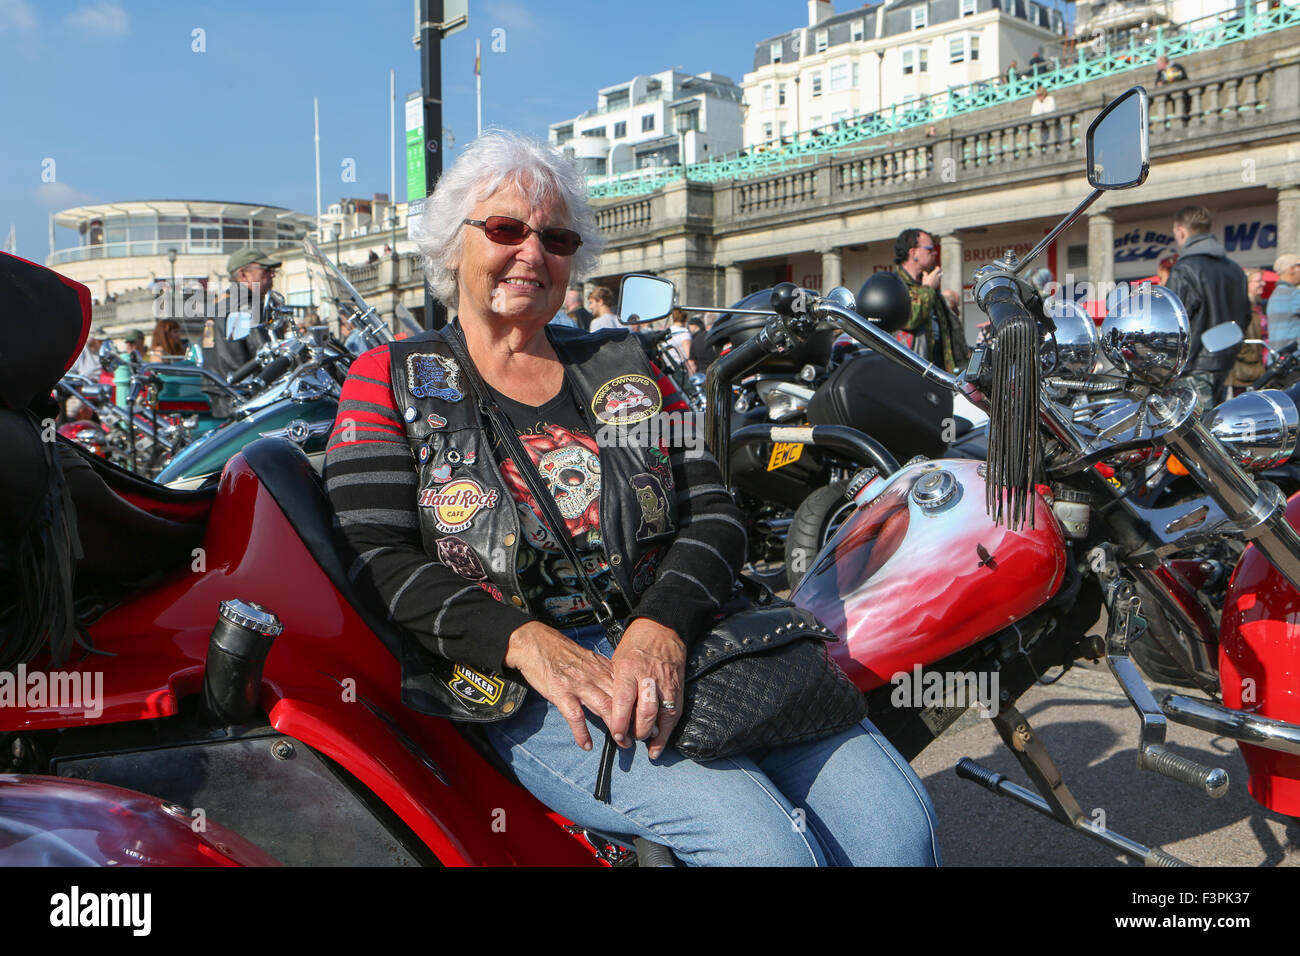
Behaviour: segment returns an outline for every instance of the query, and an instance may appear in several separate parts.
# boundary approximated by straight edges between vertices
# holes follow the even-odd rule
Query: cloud
[[[91,203],[95,201],[95,197],[75,189],[65,183],[64,182],[41,183],[32,190],[32,194],[38,204],[47,208],[59,210],[74,207]]]
[[[18,32],[30,32],[36,29],[37,24],[34,12],[27,0],[0,0],[0,34],[12,30]]]
[[[510,0],[490,0],[485,6],[489,16],[494,20],[494,25],[499,25],[523,31],[533,32],[538,30],[538,23],[531,13],[521,4]]]
[[[109,2],[100,2],[81,7],[67,14],[64,18],[64,24],[88,33],[104,37],[124,36],[128,32],[129,22],[127,14],[121,7]]]

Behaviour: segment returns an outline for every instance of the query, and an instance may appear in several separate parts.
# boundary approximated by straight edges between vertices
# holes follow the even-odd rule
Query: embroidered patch
[[[443,464],[431,470],[430,476],[436,483],[446,483],[451,479],[452,475],[451,467],[447,464]]]
[[[447,419],[434,413],[432,413],[427,416],[426,422],[431,428],[438,429],[445,427],[447,424]]]
[[[468,528],[476,514],[483,508],[492,509],[496,507],[500,496],[496,489],[484,489],[478,482],[471,479],[458,479],[439,489],[425,488],[419,493],[418,502],[420,506],[434,509],[434,520],[436,528],[445,533],[453,533]]]
[[[634,594],[639,595],[645,591],[653,582],[662,558],[667,550],[667,546],[659,546],[648,551],[640,560],[634,568],[631,583]]]
[[[495,705],[500,698],[505,685],[501,679],[483,674],[465,665],[457,663],[453,669],[452,679],[448,681],[448,687],[459,696],[473,703]]]
[[[662,397],[655,382],[647,376],[634,373],[619,376],[601,385],[596,391],[591,404],[592,413],[599,421],[609,424],[630,424],[650,418],[659,412],[662,406]]]
[[[463,462],[466,464],[473,464],[476,459],[476,454],[473,450],[463,453]]]
[[[641,521],[635,535],[635,540],[642,541],[669,531],[669,521],[667,499],[658,476],[646,472],[630,477],[629,482],[633,488],[642,513]]]
[[[478,581],[478,586],[499,602],[505,603],[504,597],[500,589],[496,585],[486,581]]]
[[[419,455],[419,462],[422,464],[426,462],[431,451],[427,445],[420,446]]]
[[[409,391],[415,397],[424,399],[435,398],[451,402],[459,402],[464,398],[463,393],[458,389],[460,372],[455,360],[435,353],[410,354],[407,358],[407,378]]]
[[[466,542],[456,536],[437,539],[436,546],[438,560],[461,577],[473,581],[481,581],[487,579],[487,573],[478,556]]]

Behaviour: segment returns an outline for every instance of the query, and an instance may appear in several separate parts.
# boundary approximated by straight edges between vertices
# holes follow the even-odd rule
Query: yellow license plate
[[[776,442],[773,447],[772,453],[767,468],[768,472],[791,464],[800,458],[804,445],[797,442]]]

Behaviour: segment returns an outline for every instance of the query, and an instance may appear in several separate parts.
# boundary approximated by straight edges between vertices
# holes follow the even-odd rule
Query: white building
[[[677,165],[684,155],[686,163],[700,162],[741,149],[741,90],[730,78],[710,71],[693,76],[674,69],[630,80],[598,91],[598,106],[571,120],[550,124],[549,140],[573,156],[587,175],[616,174],[649,167]]]
[[[1169,30],[1176,30],[1195,21],[1208,17],[1237,15],[1243,5],[1243,0],[1079,0],[1076,5],[1076,35],[1083,43],[1101,33],[1112,42],[1126,40],[1130,35],[1139,40],[1148,38],[1158,26]],[[1256,5],[1260,7],[1266,5],[1257,0]]]
[[[754,69],[743,78],[746,147],[817,128],[969,84],[999,78],[1014,60],[1022,74],[1034,52],[1058,43],[1065,29],[1060,12],[1029,0],[894,0],[836,15],[831,0],[808,0],[808,25],[756,43]]]

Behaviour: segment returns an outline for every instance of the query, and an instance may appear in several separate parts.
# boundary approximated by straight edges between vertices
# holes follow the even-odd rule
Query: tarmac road
[[[1228,771],[1230,784],[1227,794],[1215,800],[1183,784],[1136,767],[1138,717],[1104,664],[1077,666],[1053,685],[1034,687],[1021,698],[1017,706],[1038,733],[1085,813],[1103,810],[1105,827],[1148,846],[1158,845],[1189,864],[1205,866],[1300,866],[1300,821],[1265,809],[1248,795],[1246,766],[1234,741],[1170,723],[1167,741],[1177,752]],[[1142,866],[1090,838],[1073,832],[1033,810],[956,776],[956,761],[966,755],[1033,791],[1033,787],[992,724],[972,709],[911,763],[931,794],[938,816],[940,845],[945,866]],[[1162,689],[1152,686],[1158,700]]]

